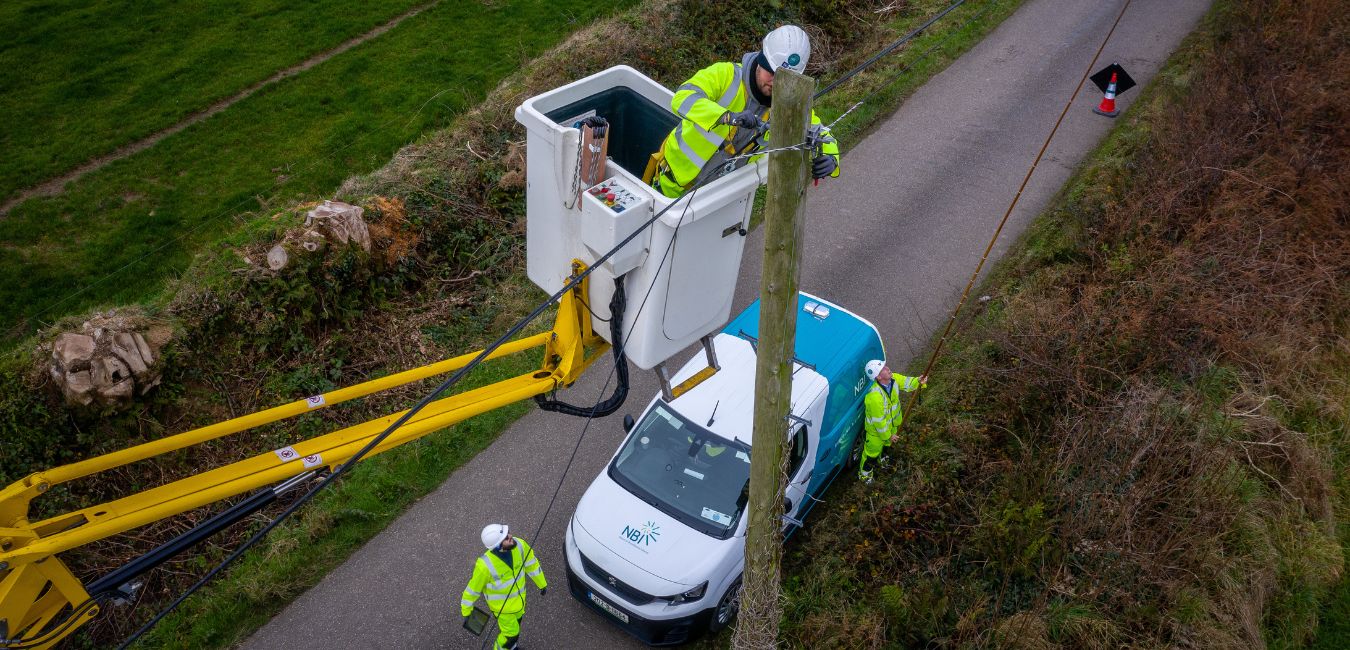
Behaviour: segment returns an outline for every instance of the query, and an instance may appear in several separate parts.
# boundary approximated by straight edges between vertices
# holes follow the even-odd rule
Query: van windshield
[[[744,443],[725,440],[692,423],[661,401],[635,427],[609,469],[610,477],[635,495],[693,528],[711,536],[725,539],[732,534],[746,501],[744,493],[748,486],[750,463],[749,449]]]

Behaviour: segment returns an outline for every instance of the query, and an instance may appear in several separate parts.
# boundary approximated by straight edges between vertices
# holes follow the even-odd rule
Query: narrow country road
[[[809,191],[801,287],[869,317],[880,328],[893,364],[902,368],[945,321],[1022,178],[1125,0],[1030,0],[988,38],[930,82],[843,159],[843,175]],[[505,522],[535,545],[552,588],[546,597],[531,594],[521,644],[533,648],[614,648],[640,645],[568,595],[562,552],[564,528],[580,495],[607,462],[623,435],[619,415],[593,421],[539,536],[535,534],[582,428],[582,419],[536,411],[529,414],[245,643],[251,649],[299,650],[341,647],[420,648],[478,648],[481,642],[460,628],[457,600],[480,549],[478,534],[484,523]],[[1120,62],[1143,86],[1209,7],[1209,0],[1133,0],[1099,63]],[[994,254],[1002,254],[1036,214],[1045,209],[1075,167],[1109,130],[1113,121],[1090,112],[1101,96],[1089,86],[1080,95],[1026,191]],[[733,313],[754,299],[758,289],[762,239],[751,234]],[[583,405],[600,398],[608,369],[599,363],[565,395],[568,401]],[[637,414],[658,390],[651,373],[635,372],[629,400],[622,411]],[[1127,109],[1138,89],[1118,101]]]

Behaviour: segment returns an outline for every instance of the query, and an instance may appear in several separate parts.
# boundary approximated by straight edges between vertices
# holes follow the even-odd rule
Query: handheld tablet
[[[476,606],[468,617],[464,617],[463,627],[476,636],[481,636],[488,623],[490,616],[488,612]]]

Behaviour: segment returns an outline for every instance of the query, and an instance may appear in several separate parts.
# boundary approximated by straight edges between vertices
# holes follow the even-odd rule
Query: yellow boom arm
[[[49,648],[99,612],[81,583],[55,554],[181,513],[280,482],[318,468],[334,469],[346,461],[407,411],[358,424],[116,500],[31,523],[28,518],[30,502],[53,486],[372,394],[463,368],[480,353],[475,352],[305,399],[28,476],[0,491],[0,618],[10,637],[37,641],[25,648]],[[586,281],[560,299],[553,330],[506,343],[487,355],[488,360],[540,347],[545,349],[541,370],[433,401],[379,444],[364,459],[501,406],[567,387],[609,346],[592,331],[590,318],[577,296],[585,296]]]

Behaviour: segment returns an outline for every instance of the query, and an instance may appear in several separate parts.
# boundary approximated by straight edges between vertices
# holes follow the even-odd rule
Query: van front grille
[[[635,605],[644,605],[654,601],[656,597],[630,586],[602,569],[583,554],[579,553],[583,567],[587,575],[596,581],[606,586],[625,600]]]

